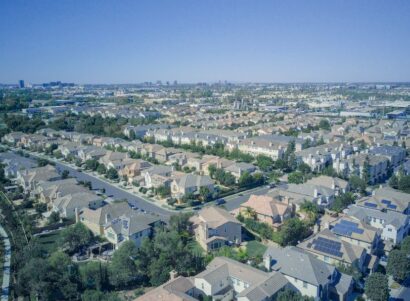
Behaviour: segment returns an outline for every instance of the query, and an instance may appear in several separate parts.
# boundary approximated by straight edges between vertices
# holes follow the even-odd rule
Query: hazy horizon
[[[188,83],[228,81],[238,83],[341,83],[410,82],[410,1],[404,1],[279,1],[171,1],[50,1],[1,1],[0,42],[0,83],[13,84],[22,79],[30,83],[40,83],[58,80],[83,84],[119,84],[164,81]]]

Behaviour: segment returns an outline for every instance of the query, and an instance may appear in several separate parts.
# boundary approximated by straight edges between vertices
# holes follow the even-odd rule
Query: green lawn
[[[258,257],[262,257],[267,248],[266,246],[259,242],[255,240],[251,241],[250,240],[247,244],[247,252],[249,257],[252,258]]]
[[[56,251],[58,248],[58,240],[60,236],[60,231],[54,231],[54,232],[42,235],[37,237],[38,240],[40,244],[44,246],[44,247],[48,253],[52,253]]]

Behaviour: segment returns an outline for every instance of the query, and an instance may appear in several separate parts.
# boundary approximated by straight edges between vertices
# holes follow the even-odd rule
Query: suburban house
[[[343,194],[349,191],[350,189],[348,181],[335,177],[325,176],[326,175],[321,175],[317,177],[314,177],[306,181],[307,184],[317,185],[318,186],[322,186],[333,190],[334,191],[336,196]]]
[[[144,238],[149,237],[152,235],[154,227],[162,223],[160,219],[156,216],[149,214],[132,211],[113,219],[110,220],[104,229],[104,235],[108,241],[112,243],[116,250],[124,241],[130,241],[134,242],[137,247],[140,247]]]
[[[17,184],[21,185],[26,193],[31,191],[35,191],[39,184],[48,181],[53,181],[59,179],[61,175],[59,175],[54,167],[50,165],[46,165],[46,166],[34,168],[26,170],[18,170],[16,180]]]
[[[185,174],[180,177],[174,179],[171,185],[171,192],[172,196],[177,198],[181,198],[186,195],[191,194],[198,194],[201,188],[207,188],[210,192],[214,192],[214,183],[212,179],[208,176],[204,176],[192,174]]]
[[[235,163],[226,167],[225,170],[226,172],[230,172],[237,180],[245,173],[250,173],[250,174],[254,173],[257,169],[253,164],[242,162],[235,162]]]
[[[388,158],[392,167],[398,167],[405,159],[407,154],[405,149],[401,147],[397,146],[394,146],[385,145],[376,147],[370,149],[369,153],[376,156],[383,156]]]
[[[254,156],[261,155],[265,155],[270,157],[275,160],[283,158],[285,152],[287,147],[291,141],[295,141],[295,148],[297,152],[303,148],[303,140],[298,138],[280,135],[264,135],[241,140],[239,143],[235,142],[231,142],[227,144],[227,149],[232,150],[236,148],[240,151]]]
[[[173,173],[173,167],[169,166],[161,165],[155,165],[145,170],[140,174],[144,177],[145,183],[145,187],[149,188],[153,187],[156,188],[162,186],[166,186],[170,187],[172,180],[171,176]]]
[[[77,192],[82,190],[84,191],[88,191],[88,189],[77,185],[77,180],[73,178],[64,179],[60,180],[43,182],[37,185],[37,189],[35,190],[35,194],[38,195],[40,201],[45,203],[49,203],[58,197],[60,197]]]
[[[103,148],[90,145],[91,146],[85,146],[78,150],[77,154],[83,163],[84,162],[88,160],[97,160],[97,161],[107,153],[107,150]]]
[[[267,223],[276,229],[279,229],[285,220],[291,218],[293,211],[292,206],[286,203],[281,202],[276,200],[272,197],[267,195],[251,195],[247,201],[240,206],[238,213],[246,217],[254,218],[260,222]]]
[[[111,203],[110,203],[96,209],[85,207],[81,211],[77,211],[76,221],[82,223],[93,232],[94,235],[104,236],[104,229],[112,220],[116,219],[120,216],[124,215],[132,210],[129,205],[126,201],[116,201]]]
[[[358,206],[367,207],[372,207],[379,210],[385,210],[394,211],[409,215],[410,215],[410,194],[404,193],[389,187],[381,187],[373,191],[371,196],[364,197],[358,200],[357,203]]]
[[[192,225],[192,229],[195,235],[197,242],[207,251],[217,249],[229,243],[239,244],[242,240],[241,227],[241,223],[233,216],[223,209],[218,207],[205,207],[199,211],[198,214],[190,218]]]
[[[133,300],[134,301],[196,301],[199,300],[195,297],[199,296],[195,287],[193,279],[181,276],[176,278],[172,278],[167,282],[149,291],[143,295]]]
[[[356,265],[362,271],[366,270],[365,266],[367,254],[367,250],[363,247],[352,244],[340,238],[328,229],[324,229],[298,244],[297,247],[309,252],[317,258],[325,262],[336,266],[341,265],[349,266]]]
[[[288,281],[293,289],[299,291],[302,295],[325,301],[331,297],[337,300],[346,300],[347,296],[351,293],[353,286],[353,281],[352,277],[341,273],[333,266],[321,261],[311,254],[306,252],[301,249],[294,247],[279,248],[270,246],[265,252],[263,257],[265,268],[269,271],[275,271],[281,273]]]
[[[3,136],[1,140],[6,143],[10,145],[20,146],[19,145],[23,136],[27,135],[21,132],[12,132]]]
[[[335,171],[343,175],[343,176],[348,177],[352,175],[356,175],[362,178],[367,174],[369,182],[373,184],[385,179],[387,175],[388,169],[389,159],[384,156],[376,156],[374,155],[361,153],[351,156],[347,159],[337,160],[333,162],[333,167]],[[368,167],[366,171],[366,166]]]
[[[288,184],[285,186],[279,188],[275,188],[269,192],[269,194],[283,202],[288,203],[295,205],[297,210],[299,210],[301,204],[307,201],[313,202],[320,206],[325,207],[329,207],[333,203],[335,196],[335,191],[332,189],[324,186],[305,183],[301,184]]]
[[[142,171],[147,169],[153,166],[152,164],[147,161],[140,159],[132,159],[124,162],[124,163],[121,170],[120,168],[119,175],[122,177],[126,177],[130,183],[131,182],[132,182],[134,178],[141,175]]]
[[[287,279],[281,273],[275,272],[268,273],[226,257],[215,257],[208,265],[205,270],[194,277],[194,282],[196,289],[200,291],[199,295],[212,297],[212,300],[226,300],[249,301],[258,301],[273,300],[278,292],[289,286]]]
[[[329,165],[331,165],[334,160],[338,159],[345,158],[353,152],[352,147],[341,143],[335,142],[309,148],[295,152],[296,159],[301,163],[307,164],[313,171],[320,172]]]
[[[102,164],[107,168],[109,168],[109,166],[114,167],[116,164],[121,163],[121,162],[129,157],[128,153],[119,152],[111,151],[107,151],[105,155],[103,156],[98,160],[100,164]]]
[[[354,205],[350,206],[346,213],[346,214],[359,220],[371,226],[381,230],[381,238],[385,241],[389,242],[394,245],[400,243],[409,232],[410,227],[409,220],[409,216],[401,213],[389,210],[385,211],[379,210],[377,209],[377,205],[369,203],[362,206]]]
[[[52,210],[60,213],[60,216],[67,218],[74,218],[76,215],[76,210],[80,210],[83,208],[91,208],[95,209],[103,205],[103,198],[91,192],[87,191],[79,191],[60,197],[58,197],[52,201]]]
[[[341,239],[351,244],[366,248],[368,254],[374,253],[378,246],[380,239],[380,233],[376,228],[372,227],[365,223],[356,219],[352,218],[348,216],[344,216],[328,224],[327,227],[337,236]]]

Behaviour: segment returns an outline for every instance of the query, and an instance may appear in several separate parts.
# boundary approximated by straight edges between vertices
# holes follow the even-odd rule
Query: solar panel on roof
[[[332,230],[334,233],[345,236],[351,236],[352,232],[346,227],[343,226],[345,225],[337,224],[336,224]]]
[[[354,226],[356,227],[360,225],[357,223],[342,219],[340,222],[341,224],[348,225],[353,227]]]
[[[337,224],[335,225],[333,229],[332,229],[334,233],[345,236],[349,236],[349,238],[352,234],[353,233],[361,234],[365,231],[364,230],[359,228],[359,224],[357,223],[344,220],[342,220]]]
[[[386,206],[390,209],[396,209],[397,207],[397,206],[393,204],[389,204]]]
[[[381,201],[382,203],[387,205],[391,204],[391,201],[384,199]]]
[[[364,204],[366,207],[375,208],[377,207],[377,205],[373,203],[367,202],[364,203]]]

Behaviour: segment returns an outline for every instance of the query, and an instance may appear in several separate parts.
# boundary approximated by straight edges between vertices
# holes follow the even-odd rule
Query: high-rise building
[[[24,88],[25,87],[25,83],[24,80],[19,80],[19,88]]]

